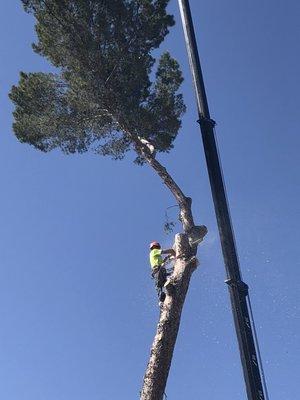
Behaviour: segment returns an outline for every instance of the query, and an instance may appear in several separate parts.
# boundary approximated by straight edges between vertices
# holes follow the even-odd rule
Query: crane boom
[[[247,394],[249,400],[267,400],[265,396],[259,361],[253,333],[253,329],[249,312],[247,300],[249,295],[247,284],[243,282],[241,275],[239,263],[229,209],[217,146],[215,138],[215,122],[211,119],[200,62],[190,8],[188,0],[178,0],[179,4],[185,38],[188,55],[196,94],[199,117],[198,121],[200,125],[207,166],[215,210],[223,254],[227,277],[226,282],[229,289],[232,308],[235,326],[239,347]]]

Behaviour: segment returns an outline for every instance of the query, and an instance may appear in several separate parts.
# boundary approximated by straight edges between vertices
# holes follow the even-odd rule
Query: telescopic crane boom
[[[249,400],[268,400],[266,390],[262,380],[263,376],[260,367],[260,358],[258,358],[259,350],[255,345],[252,322],[249,314],[249,310],[247,300],[249,299],[248,286],[242,280],[229,210],[215,136],[214,128],[216,123],[211,119],[200,62],[190,8],[188,0],[178,0],[179,4],[185,38],[188,55],[196,94],[201,132],[212,193],[217,220],[227,277],[226,282],[229,289],[232,308],[243,370],[246,386],[247,395]]]

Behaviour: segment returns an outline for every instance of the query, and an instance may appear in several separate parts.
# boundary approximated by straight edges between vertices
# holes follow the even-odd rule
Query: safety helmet
[[[151,241],[149,248],[150,246],[150,250],[154,249],[153,248],[153,247],[157,247],[160,248],[161,247],[159,243],[157,241],[153,241],[152,243]]]

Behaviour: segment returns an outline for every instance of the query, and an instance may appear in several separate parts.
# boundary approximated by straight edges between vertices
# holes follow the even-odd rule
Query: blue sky
[[[157,239],[167,246],[172,245],[172,237],[163,234],[164,210],[175,202],[150,168],[133,166],[132,156],[118,163],[95,155],[65,156],[58,152],[43,154],[17,141],[12,132],[12,107],[7,96],[11,86],[17,82],[19,71],[47,71],[51,66],[31,51],[31,44],[34,40],[33,19],[23,12],[19,1],[3,0],[0,27],[1,38],[0,97],[0,179],[1,185],[0,208],[0,354],[0,398],[7,400],[132,400],[138,396],[158,317],[156,294],[149,276],[148,243]],[[272,400],[296,400],[299,391],[297,382],[300,368],[299,319],[300,284],[299,219],[300,213],[299,140],[299,21],[300,3],[292,0],[202,1],[191,0],[191,4],[212,116],[217,122],[218,140],[244,280],[249,284],[270,396]],[[246,398],[220,248],[196,112],[195,102],[176,2],[172,0],[170,7],[178,22],[163,45],[181,62],[185,78],[183,92],[188,109],[173,153],[161,158],[184,191],[193,198],[193,207],[197,223],[208,225],[209,235],[199,250],[200,266],[194,275],[186,303],[167,389],[168,398],[173,400],[205,398],[211,400],[238,400]]]

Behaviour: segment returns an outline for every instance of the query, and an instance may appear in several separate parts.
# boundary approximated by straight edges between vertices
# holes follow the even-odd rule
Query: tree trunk
[[[131,132],[123,125],[123,129],[135,145],[137,153],[145,159],[156,172],[173,195],[176,200],[180,210],[180,219],[184,233],[175,235],[174,249],[176,253],[176,259],[173,273],[167,288],[167,295],[160,312],[160,316],[155,337],[153,342],[140,396],[140,400],[162,400],[164,395],[166,385],[176,341],[179,329],[182,310],[193,271],[197,268],[198,262],[196,256],[198,244],[202,241],[207,232],[207,228],[203,225],[199,226],[195,226],[191,209],[192,199],[185,196],[181,189],[174,180],[163,165],[152,155],[147,147],[141,141],[138,136]]]
[[[167,288],[167,296],[162,307],[156,333],[151,350],[150,357],[144,379],[140,399],[143,400],[162,400],[164,394],[173,354],[180,323],[181,314],[192,273],[196,268],[198,263],[195,256],[196,248],[190,246],[187,234],[176,234],[174,248],[176,252],[176,260],[173,273],[171,277],[171,281]]]

